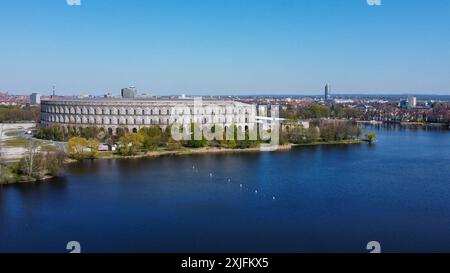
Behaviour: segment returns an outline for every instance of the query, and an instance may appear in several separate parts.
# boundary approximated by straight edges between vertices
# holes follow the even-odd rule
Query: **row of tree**
[[[68,127],[68,129],[58,125],[52,125],[47,127],[38,129],[35,134],[36,138],[55,141],[67,141],[72,138],[76,137],[80,137],[89,139],[94,138],[101,142],[106,142],[109,138],[114,139],[114,136],[110,135],[107,131],[102,128],[94,127],[86,127],[78,129],[74,127]],[[125,132],[119,133],[115,140],[116,140],[125,134]]]
[[[0,123],[12,123],[26,121],[31,121],[38,122],[40,117],[40,108],[38,107],[27,107],[23,108],[17,107],[0,107]]]
[[[245,132],[245,140],[237,140],[238,129],[235,125],[234,130],[235,135],[233,140],[226,140],[225,133],[222,140],[207,140],[204,136],[201,140],[194,139],[194,130],[198,129],[195,124],[191,124],[190,139],[186,140],[176,141],[171,135],[171,127],[167,127],[164,131],[157,126],[147,127],[141,129],[136,133],[128,133],[123,129],[124,133],[106,139],[105,143],[111,147],[117,144],[118,148],[117,153],[124,156],[130,156],[151,151],[162,150],[177,150],[183,147],[190,148],[215,147],[238,149],[250,148],[259,146],[260,141],[256,140],[250,140],[249,132]],[[76,159],[85,159],[97,157],[100,140],[105,140],[105,138],[98,139],[94,137],[90,138],[79,136],[71,137],[68,143],[67,150],[70,157]],[[56,128],[49,128],[49,132],[53,132]],[[213,127],[212,133],[215,132]]]
[[[361,128],[355,123],[350,121],[334,120],[322,120],[317,122],[320,124],[312,123],[310,124],[309,128],[304,128],[301,124],[293,123],[286,125],[281,132],[280,137],[280,142],[283,143],[305,144],[317,142],[326,142],[347,140],[360,138],[363,133]]]
[[[362,117],[364,113],[360,110],[355,108],[339,106],[340,105],[330,105],[332,106],[317,104],[312,104],[307,106],[289,110],[281,111],[280,115],[281,117],[293,120],[304,119],[312,119],[331,118],[350,119],[354,119]]]

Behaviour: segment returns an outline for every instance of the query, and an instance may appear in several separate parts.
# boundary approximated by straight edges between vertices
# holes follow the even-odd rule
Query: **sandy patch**
[[[9,147],[5,145],[5,141],[17,138],[17,136],[8,136],[7,134],[11,132],[25,132],[36,127],[36,124],[32,123],[20,123],[18,124],[0,124],[0,130],[1,134],[0,136],[1,154],[2,158],[6,160],[15,160],[21,158],[25,152],[25,148],[21,147]]]

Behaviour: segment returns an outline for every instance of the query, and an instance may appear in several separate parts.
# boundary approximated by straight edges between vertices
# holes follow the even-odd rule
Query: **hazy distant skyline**
[[[425,1],[415,0],[383,0],[381,6],[369,6],[365,0],[149,0],[82,0],[81,6],[68,6],[65,0],[42,1],[6,0],[0,4],[0,91],[21,94],[36,92],[50,94],[54,83],[60,95],[85,93],[100,94],[108,92],[119,94],[121,88],[133,85],[140,91],[160,95],[186,94],[216,95],[288,94],[307,95],[322,94],[326,83],[331,84],[332,93],[385,94],[450,94],[450,1],[444,0]]]

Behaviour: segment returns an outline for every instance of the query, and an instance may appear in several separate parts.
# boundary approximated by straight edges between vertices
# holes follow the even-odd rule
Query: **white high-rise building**
[[[30,96],[30,104],[33,105],[37,105],[41,104],[41,95],[37,93],[32,93]]]
[[[325,92],[324,96],[325,100],[326,101],[330,99],[330,85],[328,84],[326,84],[325,88]]]
[[[415,97],[408,97],[408,101],[409,107],[414,108],[417,106],[417,98]]]

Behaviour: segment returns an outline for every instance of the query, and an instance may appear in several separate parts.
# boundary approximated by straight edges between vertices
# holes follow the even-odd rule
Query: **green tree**
[[[367,139],[367,140],[369,143],[373,143],[376,140],[377,136],[375,132],[368,132],[370,133],[366,133],[365,135]]]
[[[70,157],[74,159],[80,160],[83,159],[88,158],[88,140],[84,138],[80,137],[74,137],[69,140],[67,146],[67,152],[69,156]]]
[[[310,125],[310,126],[307,130],[306,137],[307,135],[308,142],[313,142],[317,141],[320,137],[320,135],[317,127],[315,126]]]
[[[161,131],[159,127],[145,127],[147,128],[142,128],[139,133],[143,135],[144,137],[143,144],[143,148],[148,151],[156,150],[162,143],[162,137],[163,133]]]
[[[204,137],[202,131],[201,127],[194,123],[192,123],[191,126],[191,140],[185,142],[184,146],[191,148],[199,148],[207,146],[208,142]],[[200,133],[200,131],[202,135],[202,139],[200,140],[196,140],[195,137],[195,132]]]
[[[309,117],[310,118],[321,118],[330,117],[331,115],[331,108],[325,105],[313,104],[314,105],[310,105],[307,109]]]
[[[40,116],[40,108],[38,107],[29,107],[21,108],[16,106],[12,107],[6,107],[0,106],[0,123],[13,123],[23,121],[30,121],[39,122]]]
[[[129,156],[138,154],[141,150],[143,147],[144,140],[144,136],[142,134],[138,133],[129,133],[119,139],[122,143],[120,149],[120,153],[125,156]]]
[[[167,149],[171,151],[175,151],[180,149],[181,147],[181,146],[180,142],[175,140],[171,138],[170,138],[168,142],[167,143]]]
[[[86,145],[87,143],[88,158],[95,159],[98,155],[99,146],[100,144],[98,140],[94,138],[90,138],[92,139],[88,139]]]

